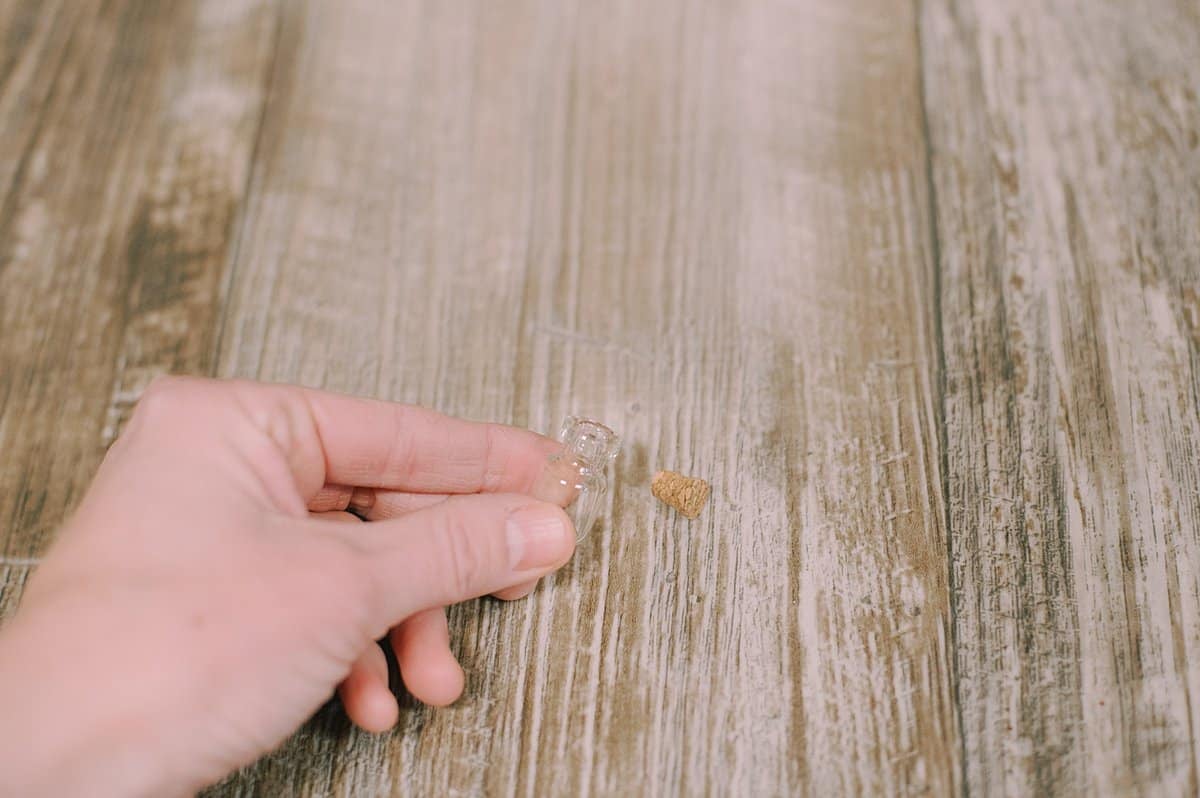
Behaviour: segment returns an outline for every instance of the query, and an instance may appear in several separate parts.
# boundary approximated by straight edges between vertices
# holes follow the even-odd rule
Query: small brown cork
[[[651,490],[655,497],[676,509],[689,519],[697,519],[710,494],[710,485],[703,479],[685,476],[671,471],[658,471],[652,479]]]

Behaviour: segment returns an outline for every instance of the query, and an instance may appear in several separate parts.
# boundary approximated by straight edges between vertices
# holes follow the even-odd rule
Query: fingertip
[[[388,686],[386,661],[381,650],[375,645],[352,665],[350,672],[338,687],[338,694],[350,719],[363,730],[374,733],[386,731],[398,723],[399,707]]]
[[[372,733],[381,733],[392,729],[399,720],[399,708],[395,697],[385,685],[379,684],[373,684],[371,688],[363,697],[361,710],[357,715],[351,716],[355,723],[365,731]]]
[[[562,566],[571,558],[575,547],[575,532],[569,517],[560,507],[519,494],[479,494],[452,498],[397,519],[367,525],[355,539],[368,554],[366,563],[371,581],[378,585],[380,598],[373,621],[379,626],[391,626],[422,611],[487,595],[536,579]]]
[[[417,681],[416,688],[409,686],[406,679],[406,685],[417,699],[428,705],[436,707],[445,707],[457,701],[465,689],[465,673],[457,661],[441,662],[437,667],[426,672]]]
[[[547,572],[562,566],[573,556],[576,541],[575,531],[571,519],[561,507],[549,502],[539,502],[523,506],[509,513],[506,525],[506,532],[512,569],[516,574],[540,575],[532,572]]]
[[[446,706],[458,699],[464,689],[465,675],[449,646],[449,632],[444,610],[440,608],[417,614],[392,630],[390,637],[404,685],[418,701],[434,706]]]

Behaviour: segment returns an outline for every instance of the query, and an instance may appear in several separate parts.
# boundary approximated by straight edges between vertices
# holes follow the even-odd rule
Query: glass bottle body
[[[583,539],[598,519],[607,501],[609,485],[606,468],[619,452],[619,438],[608,426],[592,420],[571,416],[565,420],[558,436],[563,448],[549,456],[542,472],[532,491],[534,498],[564,506],[575,527],[577,541]]]

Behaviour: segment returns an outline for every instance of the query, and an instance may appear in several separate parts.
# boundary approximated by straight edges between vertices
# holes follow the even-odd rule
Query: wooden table
[[[471,603],[452,613],[453,640],[469,673],[468,695],[445,711],[407,705],[393,735],[359,734],[330,706],[275,755],[224,783],[213,794],[616,795],[1196,794],[1200,698],[1200,6],[1191,0],[857,0],[426,0],[0,0],[0,612],[6,612],[150,378],[169,371],[299,382],[550,430],[568,410],[595,414],[624,433],[612,511],[565,572],[525,603]],[[690,524],[651,499],[648,478],[660,466],[708,477],[715,487],[707,512]]]

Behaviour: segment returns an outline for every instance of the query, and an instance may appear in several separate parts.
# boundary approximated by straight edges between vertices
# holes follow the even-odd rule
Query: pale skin
[[[444,606],[488,594],[519,599],[572,556],[575,535],[562,509],[527,496],[554,442],[526,430],[456,420],[424,409],[283,386],[171,377],[151,385],[121,438],[110,449],[89,490],[28,584],[19,611],[0,631],[0,795],[154,795],[191,793],[275,748],[336,691],[352,721],[368,731],[386,731],[399,719],[379,638],[393,645],[406,687],[418,700],[440,706],[456,701],[464,689],[464,674],[451,651]]]

